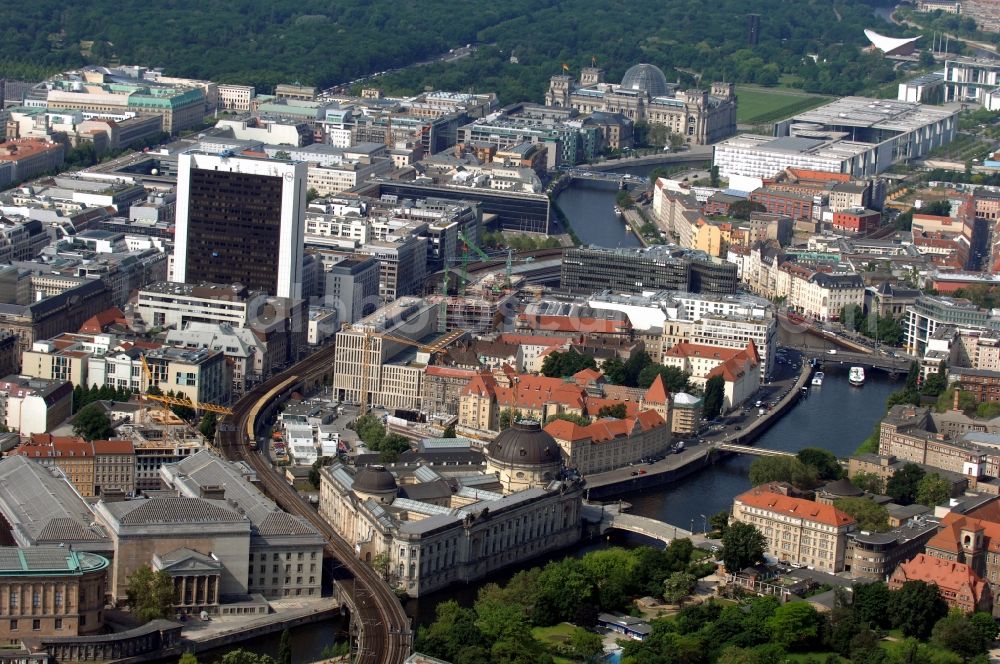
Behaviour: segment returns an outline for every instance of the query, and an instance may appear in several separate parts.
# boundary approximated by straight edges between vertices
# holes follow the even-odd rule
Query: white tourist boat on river
[[[821,386],[825,377],[825,373],[821,371],[817,371],[813,376],[811,382],[812,386]]]
[[[860,386],[864,384],[865,380],[865,372],[863,368],[858,366],[850,368],[849,375],[849,381],[851,385]]]

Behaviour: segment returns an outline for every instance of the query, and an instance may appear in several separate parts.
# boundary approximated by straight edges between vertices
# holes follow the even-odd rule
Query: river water
[[[901,387],[902,379],[871,371],[863,387],[853,387],[847,382],[847,368],[827,368],[823,387],[815,388],[767,431],[755,445],[792,452],[811,446],[825,448],[840,457],[849,456],[871,432],[884,413],[888,395]],[[744,456],[732,456],[712,467],[671,485],[645,491],[622,494],[621,498],[632,504],[632,512],[694,530],[703,528],[703,518],[731,508],[733,497],[750,488],[748,470],[752,459]],[[638,245],[635,236],[624,231],[624,225],[613,213],[616,184],[585,181],[576,181],[559,196],[558,203],[582,242],[614,247]],[[505,583],[519,568],[513,568],[468,586],[458,586],[405,603],[405,608],[417,626],[433,621],[435,608],[442,601],[452,599],[471,606],[480,587],[487,582]],[[298,629],[293,640],[297,647],[295,663],[313,659],[343,626],[338,621]],[[609,538],[590,541],[529,562],[532,567],[568,555],[579,556],[612,544],[631,546],[651,543],[640,536],[613,533]],[[779,343],[825,348],[825,342],[782,330]],[[252,644],[266,649],[276,648],[277,637]]]

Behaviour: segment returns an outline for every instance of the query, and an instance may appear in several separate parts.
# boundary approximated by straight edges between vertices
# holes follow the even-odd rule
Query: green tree
[[[717,531],[721,534],[725,533],[729,524],[730,512],[727,510],[722,510],[709,518],[709,524],[713,531]]]
[[[921,478],[918,484],[915,501],[920,504],[932,507],[939,505],[947,501],[951,496],[951,483],[937,473],[930,473]]]
[[[254,652],[240,648],[226,653],[220,660],[220,664],[276,664],[274,659],[268,655]]]
[[[217,422],[217,418],[216,413],[209,411],[204,414],[199,425],[199,430],[204,437],[209,441],[213,441],[215,437]]]
[[[369,413],[358,418],[355,423],[355,430],[362,441],[372,450],[379,450],[386,435],[386,430],[380,418],[374,415]]]
[[[329,463],[330,458],[326,456],[321,456],[312,463],[309,474],[309,482],[315,489],[319,489],[321,482],[321,469]]]
[[[585,369],[597,369],[596,361],[592,355],[584,355],[572,350],[563,352],[553,352],[546,356],[543,362],[541,372],[548,377],[562,377],[571,376]]]
[[[179,659],[178,664],[198,664],[198,660],[195,654],[190,652],[184,652]]]
[[[733,203],[729,208],[729,216],[735,219],[745,220],[749,220],[752,213],[757,212],[766,212],[766,207],[760,203],[746,199]]]
[[[134,570],[127,578],[126,585],[126,591],[127,603],[132,614],[143,623],[156,619],[167,618],[172,615],[177,599],[172,578],[166,572],[160,571],[154,572],[149,566],[143,565]]]
[[[679,604],[694,591],[697,585],[697,580],[694,575],[684,572],[674,572],[665,580],[663,596],[666,602],[672,604]]]
[[[703,407],[703,411],[705,419],[711,420],[717,417],[721,411],[724,405],[725,393],[725,379],[720,375],[716,375],[708,379],[705,385]]]
[[[968,617],[970,624],[979,632],[979,636],[985,644],[992,644],[996,639],[1000,630],[996,621],[991,614],[983,612],[975,612]]]
[[[885,482],[882,477],[874,473],[862,472],[857,473],[851,479],[852,483],[860,489],[867,492],[875,494],[881,494],[885,489]]]
[[[976,410],[976,416],[983,419],[992,419],[1000,416],[1000,402],[993,401],[979,403]]]
[[[486,642],[481,632],[475,623],[476,617],[475,611],[461,607],[454,599],[439,603],[435,610],[435,621],[428,626],[419,629],[416,641],[416,650],[452,662],[456,662],[459,652],[466,648],[486,646]]]
[[[727,572],[736,573],[748,567],[763,561],[767,543],[762,533],[753,525],[740,522],[733,522],[727,529],[722,539],[723,550],[722,559]]]
[[[643,369],[652,364],[652,360],[647,351],[643,350],[631,354],[624,364],[625,380],[623,384],[630,387],[644,387],[638,382]]]
[[[808,466],[796,457],[759,457],[752,462],[749,471],[749,478],[752,485],[757,486],[771,482],[788,482],[801,489],[806,490],[815,488],[819,483],[818,474],[815,468]]]
[[[993,638],[986,639],[984,633],[969,617],[959,610],[952,610],[944,617],[937,621],[931,632],[932,640],[939,645],[960,655],[966,660],[988,651]],[[994,639],[996,634],[996,623],[989,614],[981,614],[991,618],[994,627],[993,634]]]
[[[856,304],[849,304],[842,308],[840,312],[840,323],[846,328],[854,331],[858,331],[862,329],[864,325],[865,319],[863,310],[861,306]]]
[[[807,447],[798,452],[797,458],[805,464],[816,469],[820,479],[825,480],[835,480],[840,479],[843,475],[843,470],[836,456],[832,453],[824,449],[813,447]]]
[[[292,658],[291,636],[290,632],[287,628],[282,631],[279,642],[276,664],[291,664]]]
[[[456,429],[454,424],[449,424],[444,430],[442,437],[447,439],[448,438],[456,438]]]
[[[649,364],[639,371],[636,381],[636,386],[643,388],[649,388],[659,375],[662,379],[667,393],[675,393],[687,391],[690,387],[689,380],[691,375],[676,367],[657,364]]]
[[[110,439],[114,434],[110,419],[101,406],[95,403],[91,403],[78,413],[73,421],[73,430],[76,435],[81,436],[87,440],[104,439]]]
[[[884,628],[890,625],[889,607],[891,594],[884,582],[875,582],[855,586],[852,605],[859,620],[872,628]]]
[[[890,477],[886,484],[886,493],[896,502],[903,505],[910,505],[915,501],[920,483],[926,473],[921,467],[913,463],[907,463]]]
[[[598,411],[597,416],[599,418],[612,417],[610,418],[624,419],[627,415],[627,409],[625,403],[618,403],[618,404],[602,406]]]
[[[778,607],[772,617],[766,622],[770,631],[772,640],[788,650],[809,650],[818,640],[821,621],[814,607],[806,602],[790,602]]]
[[[921,581],[906,581],[900,589],[890,593],[889,604],[889,613],[894,627],[901,629],[904,635],[924,639],[929,636],[935,623],[949,613],[947,605],[941,597],[935,584],[928,584]]]
[[[834,500],[834,506],[853,517],[857,522],[858,528],[866,531],[885,532],[891,529],[888,520],[888,513],[885,507],[867,498],[861,497],[845,497]]]
[[[507,408],[501,411],[498,418],[499,421],[498,426],[500,430],[504,430],[508,428],[521,417],[520,411]]]
[[[585,662],[596,662],[603,654],[603,640],[600,635],[582,628],[577,628],[570,634],[569,643],[575,656],[580,658]]]
[[[320,197],[319,193],[315,188],[311,187],[307,191],[307,198],[306,196],[307,203],[311,203],[314,200]]]
[[[606,359],[602,365],[601,370],[605,377],[610,383],[618,385],[624,384],[626,377],[625,364],[623,360],[616,356]]]
[[[585,416],[567,412],[551,415],[546,418],[545,424],[548,424],[556,420],[565,420],[581,426],[586,426],[590,424],[591,420]]]
[[[978,405],[976,398],[971,392],[959,390],[959,398],[958,409],[968,414],[976,412]],[[940,393],[936,406],[937,412],[946,412],[953,409],[954,405],[954,395],[957,388],[953,387],[947,389]]]

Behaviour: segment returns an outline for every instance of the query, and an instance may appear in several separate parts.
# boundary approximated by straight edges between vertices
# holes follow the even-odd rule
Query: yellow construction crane
[[[200,410],[226,415],[230,415],[234,412],[230,408],[206,402],[200,402],[194,401],[184,398],[171,397],[166,395],[152,395],[148,393],[149,388],[154,386],[154,381],[152,373],[144,354],[140,356],[142,366],[147,380],[147,388],[141,396],[145,399],[159,402],[165,408],[169,406],[183,406]]]
[[[406,338],[393,336],[385,333],[378,333],[364,328],[363,334],[362,349],[361,383],[359,391],[359,414],[363,415],[367,412],[369,397],[369,384],[372,364],[371,359],[372,339],[377,338],[418,348],[422,351],[434,355],[441,352],[449,345],[466,333],[463,329],[454,330],[429,344],[426,344]],[[348,331],[352,327],[350,323],[345,323],[343,329]]]

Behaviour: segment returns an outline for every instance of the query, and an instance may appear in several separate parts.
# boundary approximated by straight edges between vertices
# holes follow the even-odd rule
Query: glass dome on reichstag
[[[651,97],[666,95],[668,90],[666,77],[660,68],[650,64],[637,64],[627,70],[621,82],[621,88],[629,90],[639,90],[647,92]]]

